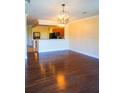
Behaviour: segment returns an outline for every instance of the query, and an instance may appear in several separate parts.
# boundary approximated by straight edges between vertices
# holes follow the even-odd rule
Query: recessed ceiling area
[[[49,20],[56,20],[58,14],[59,15],[62,11],[61,3],[62,5],[63,3],[66,4],[65,9],[65,10],[68,14],[70,17],[70,21],[79,19],[87,17],[94,16],[99,14],[99,0],[27,0],[25,1],[29,1],[31,2],[26,2],[26,13],[27,15],[38,19]]]

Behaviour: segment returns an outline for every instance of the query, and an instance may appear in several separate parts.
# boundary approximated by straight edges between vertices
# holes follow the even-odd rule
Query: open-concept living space
[[[26,23],[26,55],[25,60],[26,58],[25,67],[25,93],[99,93],[99,0],[25,0]]]

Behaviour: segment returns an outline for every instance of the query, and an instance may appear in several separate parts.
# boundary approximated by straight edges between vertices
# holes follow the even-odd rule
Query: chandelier
[[[65,4],[60,5],[62,6],[62,13],[59,15],[58,16],[57,20],[60,25],[64,25],[68,23],[69,21],[69,16],[66,14],[64,9],[65,5]]]

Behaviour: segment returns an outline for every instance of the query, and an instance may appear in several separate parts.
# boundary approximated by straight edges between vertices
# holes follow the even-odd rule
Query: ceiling
[[[94,16],[99,14],[99,0],[26,0],[26,13],[27,15],[38,19],[49,20],[56,20],[57,15],[61,13],[62,9],[61,3],[62,5],[63,3],[66,4],[65,9],[65,11],[69,14],[70,18],[70,20],[75,20],[80,19],[86,17]],[[28,1],[30,2],[27,2]]]

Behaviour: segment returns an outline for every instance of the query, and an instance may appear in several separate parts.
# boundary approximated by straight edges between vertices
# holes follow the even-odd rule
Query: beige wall
[[[28,24],[27,29],[27,44],[28,46],[32,46],[32,26],[29,26]]]
[[[35,32],[41,32],[40,35],[41,35],[41,39],[49,39],[49,33],[48,26],[37,26],[32,28],[32,33]]]
[[[98,58],[99,54],[99,43],[98,45],[99,41],[99,16],[95,16],[91,17],[80,20],[73,22],[68,25],[69,27],[69,48],[74,51],[75,51],[91,56]]]

